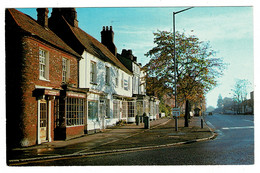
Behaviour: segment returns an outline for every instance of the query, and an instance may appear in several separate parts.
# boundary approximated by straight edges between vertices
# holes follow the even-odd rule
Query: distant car
[[[208,115],[213,115],[213,113],[211,112],[209,112]]]

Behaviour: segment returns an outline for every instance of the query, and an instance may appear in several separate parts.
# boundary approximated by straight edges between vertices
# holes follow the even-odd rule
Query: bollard
[[[150,129],[150,123],[149,116],[145,116],[144,119],[144,128],[146,129]]]
[[[146,116],[146,113],[144,111],[142,118],[141,116],[142,120],[142,123],[144,123],[144,120]]]
[[[201,128],[203,128],[203,119],[201,119]]]
[[[139,125],[140,121],[139,120],[139,116],[137,114],[135,118],[136,122],[136,125]]]
[[[175,131],[178,131],[178,118],[179,117],[175,116]]]

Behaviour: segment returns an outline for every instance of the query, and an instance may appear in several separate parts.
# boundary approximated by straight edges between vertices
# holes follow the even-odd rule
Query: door
[[[41,100],[43,101],[40,101],[40,138],[41,142],[43,142],[47,141],[47,118],[48,120],[47,111],[47,102],[45,100]]]

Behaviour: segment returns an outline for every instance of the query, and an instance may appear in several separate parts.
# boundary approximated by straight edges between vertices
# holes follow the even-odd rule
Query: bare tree
[[[244,79],[237,79],[235,85],[234,84],[234,89],[232,89],[233,93],[233,99],[236,104],[236,110],[238,114],[241,113],[242,113],[242,103],[246,100],[248,92],[248,88],[251,83],[248,80]]]

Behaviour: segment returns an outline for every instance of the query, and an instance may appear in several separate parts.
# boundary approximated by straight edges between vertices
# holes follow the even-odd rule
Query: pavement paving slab
[[[189,123],[189,127],[184,127],[184,119],[179,117],[178,122],[178,131],[175,131],[175,120],[168,118],[164,118],[153,121],[150,122],[151,129],[144,129],[144,125],[142,122],[140,125],[132,124],[127,124],[120,126],[116,126],[103,130],[102,132],[89,135],[85,135],[78,138],[65,141],[54,141],[52,142],[25,148],[16,148],[6,154],[8,154],[8,159],[10,163],[21,162],[25,160],[41,159],[45,159],[48,157],[58,157],[67,156],[71,154],[84,154],[96,152],[102,153],[103,152],[111,152],[116,151],[131,150],[142,149],[146,147],[150,148],[154,147],[158,147],[170,145],[187,143],[192,141],[201,140],[206,140],[212,138],[214,135],[211,129],[204,122],[204,126],[205,127],[201,128],[201,121],[200,117],[192,117]]]

